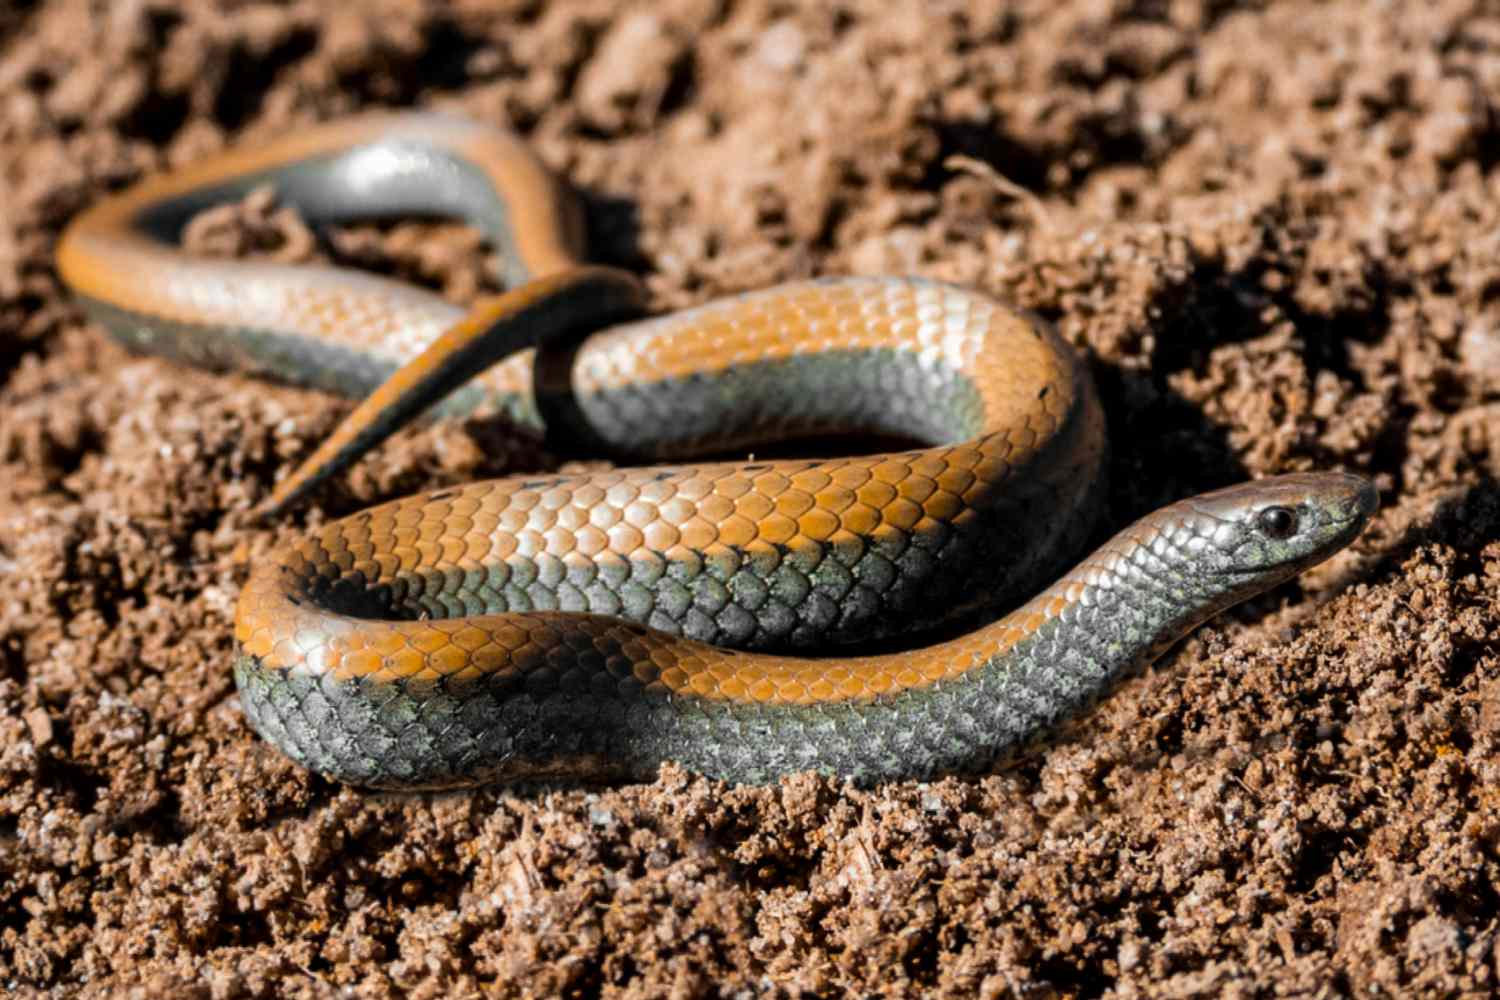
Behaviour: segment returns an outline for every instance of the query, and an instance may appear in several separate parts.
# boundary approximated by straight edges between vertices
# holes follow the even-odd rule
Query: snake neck
[[[1169,507],[1123,530],[1036,598],[994,624],[956,643],[981,647],[974,651],[989,673],[1003,675],[1021,701],[1031,697],[1048,720],[1070,713],[1102,696],[1115,681],[1146,668],[1188,631],[1269,583],[1249,584],[1241,576],[1206,571],[1203,550],[1212,543],[1212,527]]]

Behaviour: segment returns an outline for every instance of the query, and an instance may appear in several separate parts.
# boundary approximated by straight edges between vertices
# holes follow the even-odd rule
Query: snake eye
[[[1256,526],[1261,533],[1273,539],[1281,540],[1291,537],[1297,529],[1298,520],[1294,511],[1286,507],[1272,506],[1261,510],[1256,516]]]

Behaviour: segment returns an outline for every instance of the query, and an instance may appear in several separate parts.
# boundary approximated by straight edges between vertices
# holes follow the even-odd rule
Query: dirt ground
[[[1465,1],[1236,5],[1214,1],[739,0],[261,3],[200,0],[59,0],[0,7],[0,987],[27,996],[947,996],[1492,995],[1500,971],[1500,293],[1500,19]],[[229,673],[231,611],[250,562],[309,523],[421,488],[543,467],[557,461],[489,421],[410,430],[276,530],[254,528],[245,511],[348,410],[347,402],[126,354],[86,321],[61,289],[50,254],[71,215],[143,173],[364,107],[437,106],[515,127],[586,194],[596,258],[643,272],[660,310],[808,274],[909,272],[974,284],[1046,316],[1091,358],[1112,426],[1111,525],[1224,482],[1292,470],[1344,467],[1376,478],[1384,505],[1365,536],[1330,563],[1205,627],[1044,751],[986,779],[897,784],[866,792],[804,775],[767,789],[729,787],[668,767],[652,785],[398,796],[362,794],[304,774],[248,730]],[[495,261],[467,228],[413,222],[300,237],[286,217],[250,207],[235,225],[245,249],[318,254],[431,284],[461,302],[494,285]]]

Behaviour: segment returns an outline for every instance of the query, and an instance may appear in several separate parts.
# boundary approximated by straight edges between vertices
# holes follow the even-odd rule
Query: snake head
[[[1331,556],[1355,538],[1378,507],[1378,494],[1372,483],[1360,477],[1343,473],[1300,473],[1240,484],[1184,501],[1184,505],[1199,524],[1209,570],[1232,586],[1235,578],[1281,581]]]

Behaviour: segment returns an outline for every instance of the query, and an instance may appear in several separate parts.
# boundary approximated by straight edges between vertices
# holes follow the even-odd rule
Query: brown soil
[[[54,0],[0,11],[0,987],[21,992],[204,996],[881,995],[1492,994],[1500,980],[1500,485],[1500,20],[1465,2],[1287,4],[1243,11],[1221,2],[786,2],[739,0],[264,3]],[[1058,745],[992,777],[857,790],[805,775],[766,789],[727,787],[669,767],[649,786],[384,797],[312,779],[251,734],[228,672],[230,614],[250,561],[309,522],[420,488],[549,464],[551,458],[482,420],[406,432],[279,530],[254,529],[244,511],[348,409],[330,398],[127,355],[85,321],[58,284],[50,252],[70,215],[141,173],[367,106],[436,105],[515,127],[586,192],[597,257],[644,272],[662,310],[814,272],[912,272],[974,284],[1045,315],[1092,358],[1113,427],[1112,523],[1229,480],[1334,466],[1373,475],[1385,495],[1378,521],[1348,553],[1204,629],[1068,732]],[[461,301],[490,285],[494,262],[464,228],[407,224],[311,236],[254,198],[233,217],[203,220],[203,240],[293,255],[315,252],[429,283]]]

